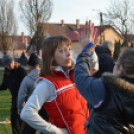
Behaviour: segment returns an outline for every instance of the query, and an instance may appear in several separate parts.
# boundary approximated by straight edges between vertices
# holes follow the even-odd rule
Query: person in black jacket
[[[20,121],[20,119],[18,115],[17,102],[18,92],[20,85],[20,84],[23,79],[27,74],[27,73],[20,65],[20,64],[15,62],[13,58],[14,57],[12,57],[7,54],[6,53],[3,57],[2,61],[4,65],[5,69],[4,70],[4,74],[2,84],[0,86],[0,91],[8,89],[10,90],[12,96],[12,100],[11,115],[11,122],[13,134],[22,134],[23,129],[25,124],[23,123],[25,122]],[[21,128],[20,126],[21,124]]]
[[[97,54],[99,61],[99,71],[96,72],[93,76],[93,77],[98,78],[100,78],[104,72],[113,72],[114,64],[115,66],[115,61],[113,57],[111,56],[113,56],[114,48],[114,44],[110,41],[105,41],[103,42],[102,42],[101,46],[97,45],[95,49],[95,51]]]

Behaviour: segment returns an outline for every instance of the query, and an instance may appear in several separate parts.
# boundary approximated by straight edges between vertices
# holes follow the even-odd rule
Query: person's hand
[[[25,102],[23,102],[22,107],[24,107],[25,106]]]
[[[41,57],[42,56],[38,55],[38,58],[41,59]]]
[[[19,116],[21,112],[22,111],[18,111]]]
[[[99,40],[97,39],[95,39],[96,33],[97,33],[97,29],[94,29],[94,23],[91,22],[91,19],[88,23],[88,21],[86,21],[84,29],[82,33],[81,32],[81,37],[77,31],[74,31],[76,35],[79,40],[80,43],[82,47],[82,49],[86,47],[90,42],[94,43],[94,45],[90,48],[87,50],[93,51],[95,48]]]
[[[60,128],[61,130],[61,134],[69,134],[68,129],[64,128]]]
[[[81,32],[80,42],[82,46],[82,48],[86,48],[84,47],[88,45],[87,44],[91,43],[90,42],[94,43],[96,32],[97,34],[97,29],[94,29],[94,23],[91,22],[91,20],[88,21],[90,22],[86,21],[84,29],[82,33]],[[96,45],[92,46],[90,49],[89,47],[90,51],[93,51]]]

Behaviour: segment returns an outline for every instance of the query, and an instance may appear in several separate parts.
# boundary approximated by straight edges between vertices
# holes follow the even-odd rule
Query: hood
[[[38,69],[34,69],[36,70],[32,70],[28,75],[28,77],[29,77],[35,81],[38,77],[40,72],[40,70]]]
[[[109,73],[104,73],[102,76],[101,80],[105,83],[103,84],[106,84],[108,87],[116,92],[126,96],[129,97],[133,98],[134,96],[134,83],[133,85],[134,81],[134,78],[129,78],[126,76],[117,76],[113,74]]]
[[[100,46],[101,45],[97,45],[95,49],[95,51],[98,55],[99,54],[103,53],[104,55],[104,53],[110,55],[111,55],[110,52],[110,50],[108,48]]]

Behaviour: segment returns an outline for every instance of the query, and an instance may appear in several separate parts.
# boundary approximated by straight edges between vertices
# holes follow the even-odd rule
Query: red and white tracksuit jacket
[[[42,76],[42,78],[44,78],[48,80],[54,84],[56,91],[56,93],[57,97],[53,100],[50,102],[44,103],[44,105],[43,105],[49,115],[50,119],[50,122],[60,128],[66,128],[68,129],[70,134],[85,134],[84,125],[85,121],[86,123],[87,115],[87,103],[86,101],[81,95],[77,89],[74,82],[74,70],[70,70],[69,75],[69,80],[62,71],[55,71],[56,76]]]

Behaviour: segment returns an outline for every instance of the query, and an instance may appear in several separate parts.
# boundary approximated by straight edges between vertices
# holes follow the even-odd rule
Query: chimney
[[[64,25],[64,20],[61,20],[61,23],[63,27]]]
[[[25,43],[24,34],[24,32],[22,32],[22,43]]]
[[[80,28],[80,20],[78,18],[76,21],[76,27],[79,28]]]
[[[28,47],[27,38],[25,38],[26,49]]]

